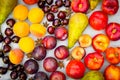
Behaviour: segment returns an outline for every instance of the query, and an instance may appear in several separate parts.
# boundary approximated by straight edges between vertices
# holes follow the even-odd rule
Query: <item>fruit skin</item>
[[[67,64],[66,69],[66,74],[70,77],[74,79],[78,79],[83,77],[85,72],[85,68],[84,64],[80,61],[76,60],[72,60]]]
[[[39,38],[42,37],[46,34],[46,28],[41,24],[32,24],[30,27],[30,32],[35,36]]]
[[[90,9],[93,10],[96,8],[100,1],[101,0],[89,0],[90,5]]]
[[[57,60],[53,57],[48,57],[44,59],[43,64],[44,69],[48,72],[53,72],[57,70],[58,66]]]
[[[44,16],[44,12],[42,11],[43,10],[37,7],[30,9],[29,13],[28,14],[28,20],[32,23],[39,23],[43,20]]]
[[[108,24],[105,30],[106,33],[110,40],[115,41],[120,39],[120,24],[119,24],[115,22],[112,22]]]
[[[28,35],[30,31],[29,24],[27,22],[23,21],[19,21],[15,23],[13,27],[13,30],[14,34],[20,37],[23,37],[28,36]]]
[[[40,0],[23,0],[26,4],[31,5],[32,5],[38,2]]]
[[[116,14],[119,8],[119,4],[118,0],[103,0],[102,3],[102,11],[103,11],[108,14],[111,15],[112,15]]]
[[[85,14],[81,13],[74,13],[70,18],[68,26],[68,48],[72,48],[76,42],[79,38],[82,33],[87,26],[88,24],[88,18]]]
[[[26,73],[30,74],[34,74],[39,70],[39,66],[37,62],[33,59],[28,59],[24,64],[24,66]]]
[[[120,48],[118,47],[110,47],[106,49],[105,53],[107,61],[111,64],[118,64],[120,61],[120,57],[119,59],[120,55]]]
[[[92,43],[92,39],[90,35],[88,34],[84,34],[80,36],[78,41],[79,41],[80,46],[83,47],[89,47]]]
[[[18,0],[0,0],[0,25],[5,21],[8,16],[12,11],[17,4]]]
[[[93,47],[95,51],[100,52],[100,53],[105,51],[109,45],[110,44],[110,40],[109,39],[106,35],[102,34],[97,34],[97,35],[93,37],[92,43],[92,47]]]
[[[50,75],[50,80],[66,80],[66,78],[65,74],[59,71],[54,71],[56,72],[52,72]]]
[[[107,26],[108,22],[108,17],[104,12],[100,11],[97,11],[93,12],[89,18],[89,22],[91,27],[95,30],[102,30]]]
[[[73,49],[71,52],[71,56],[76,60],[80,60],[84,57],[86,53],[85,49],[79,46],[77,46],[74,48]]]
[[[22,61],[24,57],[24,53],[19,49],[16,48],[16,49],[11,50],[9,53],[9,59],[11,63],[16,64],[20,64]]]
[[[84,58],[84,62],[87,68],[89,68],[91,70],[99,70],[102,66],[104,62],[104,58],[102,54],[97,52],[92,52],[94,53],[90,53]]]
[[[89,8],[89,1],[87,0],[82,1],[84,0],[72,0],[71,3],[71,7],[74,12],[79,12],[86,13]]]
[[[27,19],[29,10],[28,9],[25,5],[20,4],[16,6],[13,11],[13,18],[17,19],[18,20],[22,21],[26,19]]]
[[[105,80],[103,74],[101,72],[97,71],[90,71],[88,72],[87,72],[81,80]]]
[[[42,45],[47,49],[52,49],[56,47],[57,43],[57,41],[55,37],[53,36],[47,35],[49,36],[45,36],[42,41]]]
[[[54,54],[56,58],[62,60],[66,59],[69,55],[69,51],[67,47],[63,45],[60,45],[62,46],[58,46],[54,51]]]
[[[48,75],[44,72],[40,71],[38,72],[34,75],[34,79],[37,80],[49,80],[48,77]]]
[[[21,50],[27,54],[28,53],[32,52],[34,50],[35,44],[34,40],[30,37],[24,37],[20,39],[18,44]]]
[[[120,67],[118,66],[112,65],[110,65],[105,68],[104,73],[105,80],[120,80]]]

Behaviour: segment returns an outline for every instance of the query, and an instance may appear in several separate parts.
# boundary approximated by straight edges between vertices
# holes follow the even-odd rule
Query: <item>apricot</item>
[[[16,64],[20,64],[22,62],[24,55],[24,54],[20,49],[16,48],[16,49],[11,50],[9,54],[9,58],[11,63]]]
[[[15,23],[13,27],[13,31],[15,34],[16,35],[20,37],[23,37],[28,36],[29,32],[30,32],[30,28],[28,23],[24,21],[19,21]]]
[[[18,20],[22,21],[26,19],[27,19],[29,10],[28,9],[25,5],[20,4],[16,6],[13,11],[13,17]]]
[[[42,9],[35,7],[37,8],[34,8],[30,9],[30,10],[28,14],[28,20],[32,23],[39,23],[43,20],[44,16],[44,11],[43,13]]]
[[[30,37],[24,37],[22,38],[21,38],[18,44],[21,50],[27,54],[28,53],[32,52],[35,46],[35,44],[34,40]]]
[[[34,36],[39,37],[43,37],[46,33],[46,28],[41,24],[32,24],[30,27],[30,31]]]

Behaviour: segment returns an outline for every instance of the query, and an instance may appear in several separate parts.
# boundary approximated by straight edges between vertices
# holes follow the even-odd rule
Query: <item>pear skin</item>
[[[90,9],[93,10],[96,8],[100,1],[101,0],[89,0],[90,4]]]
[[[0,25],[3,23],[12,11],[13,9],[17,4],[18,0],[0,0]]]
[[[71,15],[68,26],[68,48],[72,48],[76,42],[79,38],[79,35],[80,37],[83,31],[84,31],[88,24],[88,17],[83,13],[73,13],[75,14]]]

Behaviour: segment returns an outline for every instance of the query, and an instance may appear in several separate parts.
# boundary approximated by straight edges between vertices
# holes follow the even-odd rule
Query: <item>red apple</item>
[[[110,65],[106,67],[104,73],[105,80],[120,80],[120,67],[118,66],[112,65]]]
[[[116,14],[119,8],[119,4],[118,0],[103,0],[102,3],[102,10],[106,13],[111,15]]]
[[[70,77],[74,79],[79,79],[83,77],[86,69],[84,65],[81,61],[77,60],[72,60],[67,64],[66,69],[66,74]]]
[[[106,33],[110,40],[111,40],[115,41],[120,39],[120,24],[113,22],[111,24],[110,22],[107,26],[105,32],[106,30]]]
[[[106,35],[102,34],[97,34],[94,38],[93,36],[92,44],[93,48],[98,52],[104,52],[107,48],[108,47],[110,42],[108,37]]]
[[[89,8],[89,0],[72,0],[71,5],[72,10],[75,12],[79,12],[86,13]]]
[[[104,58],[102,54],[97,52],[92,52],[94,53],[90,53],[84,58],[84,62],[87,68],[89,68],[91,70],[99,70],[102,66],[104,62]]]
[[[118,64],[120,61],[119,57],[120,55],[120,50],[119,52],[120,49],[111,47],[109,49],[108,47],[106,51],[105,52],[107,61],[112,64]]]
[[[90,26],[94,29],[97,30],[102,30],[107,26],[108,22],[108,16],[102,11],[96,11],[94,12],[93,12],[89,19]]]
[[[73,49],[71,53],[71,55],[74,59],[78,60],[80,60],[85,56],[86,52],[85,49],[79,46],[77,46],[74,48]]]

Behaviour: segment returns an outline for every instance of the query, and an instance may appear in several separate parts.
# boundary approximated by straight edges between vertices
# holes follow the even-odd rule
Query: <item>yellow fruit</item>
[[[24,53],[19,49],[14,49],[10,51],[9,56],[10,62],[14,64],[20,64],[22,62],[24,55]]]
[[[27,7],[21,4],[20,4],[16,6],[13,11],[13,17],[18,20],[24,20],[28,17],[28,13],[29,11]]]
[[[28,53],[32,52],[35,46],[35,44],[34,40],[30,37],[24,37],[22,38],[21,38],[18,44],[21,50],[27,54]]]
[[[23,21],[18,21],[20,22],[16,22],[13,27],[13,31],[15,34],[16,35],[20,37],[24,37],[28,35],[30,31],[30,28],[28,23]]]
[[[46,33],[46,29],[43,25],[39,24],[32,24],[30,27],[30,31],[34,36],[39,37],[43,37]]]
[[[39,23],[43,20],[44,16],[44,11],[43,13],[42,9],[38,8],[33,8],[29,11],[28,16],[28,20],[32,23]]]

